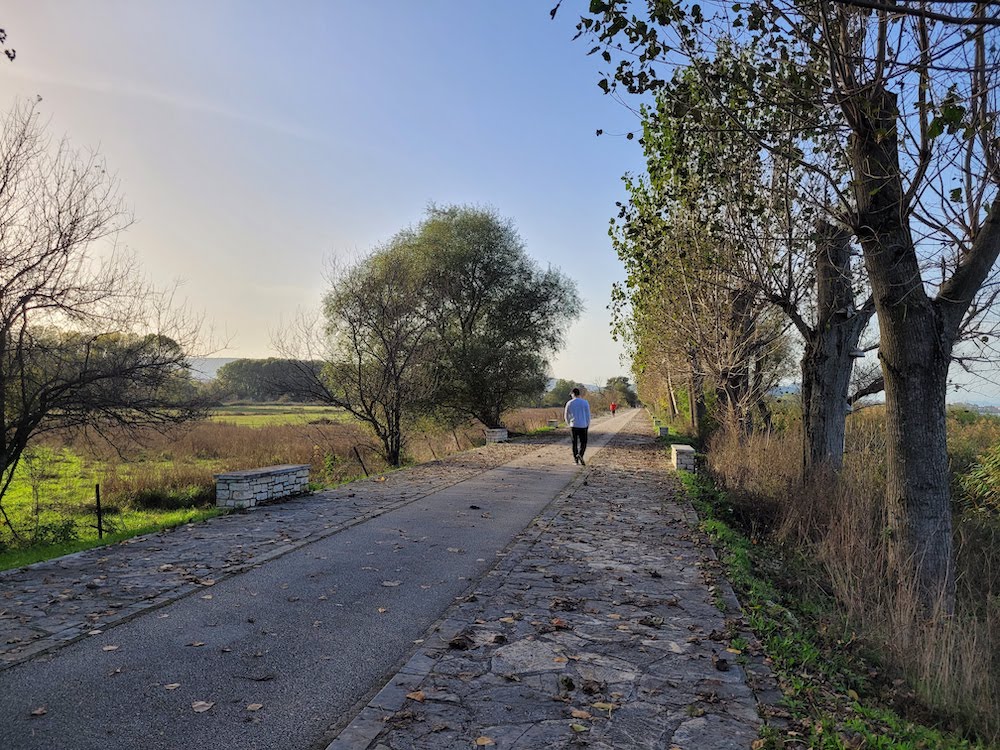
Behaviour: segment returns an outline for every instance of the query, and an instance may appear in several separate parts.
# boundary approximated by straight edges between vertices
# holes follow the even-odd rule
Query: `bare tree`
[[[178,423],[202,414],[202,406],[190,384],[185,346],[194,342],[201,322],[174,308],[172,294],[156,291],[139,276],[133,257],[115,250],[113,240],[131,220],[118,194],[117,183],[96,155],[81,156],[63,142],[51,148],[34,106],[20,105],[7,114],[0,137],[0,429],[0,498],[10,485],[20,458],[34,437],[56,429],[87,428],[111,437],[112,431]],[[17,534],[0,502],[0,510],[12,533]],[[102,258],[97,251],[103,243],[110,251]]]

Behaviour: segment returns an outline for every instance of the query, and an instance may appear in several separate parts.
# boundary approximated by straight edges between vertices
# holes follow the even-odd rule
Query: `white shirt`
[[[565,420],[569,426],[579,428],[585,428],[589,427],[590,419],[590,410],[589,403],[584,399],[579,397],[575,397],[566,403],[564,411],[564,416]]]

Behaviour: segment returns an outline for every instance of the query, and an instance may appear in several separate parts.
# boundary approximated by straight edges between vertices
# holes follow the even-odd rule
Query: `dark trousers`
[[[571,427],[572,438],[573,454],[582,458],[586,450],[588,437],[588,428],[583,428]]]

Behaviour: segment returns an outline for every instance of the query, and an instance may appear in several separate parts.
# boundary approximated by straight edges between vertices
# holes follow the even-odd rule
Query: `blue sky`
[[[115,0],[23,0],[9,4],[0,19],[18,59],[1,67],[4,110],[21,97],[40,96],[51,134],[84,148],[98,148],[117,175],[137,221],[122,238],[161,284],[184,279],[183,294],[231,344],[215,356],[250,357],[270,355],[272,333],[300,309],[316,307],[323,291],[324,258],[355,256],[420,219],[428,202],[488,204],[515,220],[530,254],[543,264],[557,266],[577,281],[586,305],[585,316],[570,330],[566,347],[553,359],[553,375],[589,382],[628,372],[609,333],[610,286],[623,275],[607,235],[608,221],[624,193],[619,177],[642,168],[641,148],[622,134],[637,127],[636,116],[597,89],[598,60],[573,38],[574,9],[568,6],[551,22],[545,0],[473,1],[262,2]]]

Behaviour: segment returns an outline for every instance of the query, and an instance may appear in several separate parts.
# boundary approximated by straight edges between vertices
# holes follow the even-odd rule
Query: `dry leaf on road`
[[[474,741],[477,746],[489,746],[495,744],[493,740],[487,736],[480,736]]]
[[[246,709],[249,711],[258,711],[263,708],[263,704],[259,703],[252,703],[247,705]]]
[[[192,708],[194,712],[198,713],[202,713],[207,711],[214,706],[214,702],[198,701],[192,702]]]
[[[425,693],[421,690],[417,690],[406,694],[406,698],[419,702],[423,702],[426,697]]]
[[[171,683],[169,684],[164,685],[165,690],[174,690],[180,687],[180,683]]]
[[[119,645],[107,645],[102,647],[102,651],[109,652],[114,651],[119,649]]]
[[[38,717],[44,716],[47,712],[47,708],[45,706],[41,706],[29,712],[31,716]]]

